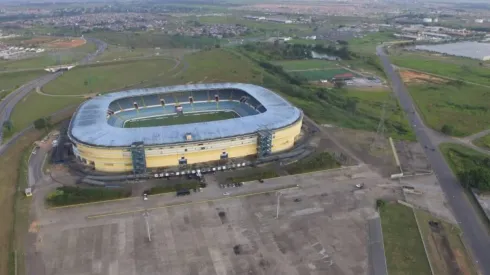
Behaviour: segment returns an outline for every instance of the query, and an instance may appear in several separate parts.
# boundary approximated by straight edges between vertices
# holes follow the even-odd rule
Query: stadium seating
[[[114,111],[119,111],[116,115],[111,115],[108,119],[108,123],[116,127],[123,127],[125,122],[140,117],[148,117],[175,114],[175,107],[176,99],[182,105],[184,113],[197,112],[217,111],[232,110],[240,116],[249,116],[265,112],[266,110],[259,101],[240,90],[227,89],[219,91],[204,91],[179,93],[156,95],[148,95],[143,97],[123,98],[113,102],[110,105],[110,109]],[[248,98],[246,103],[239,103],[240,99],[245,96]],[[218,103],[214,101],[215,94],[219,94],[220,100]],[[189,104],[189,96],[193,96],[194,104]],[[134,109],[133,102],[137,102],[139,107],[138,110]],[[160,100],[162,97],[165,101],[165,106],[162,107]],[[208,101],[208,93],[210,98],[213,101]],[[125,111],[120,111],[122,107]]]
[[[201,91],[197,92],[193,92],[192,95],[194,99],[194,102],[204,102],[209,100],[208,96],[208,92],[206,91]]]
[[[235,89],[234,89],[232,90],[231,91],[231,100],[236,101],[240,101],[240,100],[243,96],[248,95],[243,91]]]
[[[144,96],[143,98],[146,105],[147,106],[153,106],[157,105],[159,106],[161,105],[160,101],[160,97],[159,99],[158,95],[146,95],[148,96]]]

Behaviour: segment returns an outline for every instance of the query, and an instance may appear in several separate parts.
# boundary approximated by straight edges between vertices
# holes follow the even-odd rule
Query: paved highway
[[[45,85],[49,82],[57,78],[63,74],[62,72],[57,72],[40,77],[25,84],[5,97],[4,100],[0,101],[0,127],[2,127],[4,122],[10,118],[12,111],[17,103],[21,101],[26,95],[37,87],[41,87]],[[92,42],[96,44],[97,48],[96,52],[89,54],[82,59],[78,64],[85,64],[91,62],[96,56],[100,54],[106,49],[107,45],[106,43],[100,40],[91,38],[86,38],[87,41]],[[2,144],[2,131],[0,131],[0,144]],[[2,146],[0,146],[0,152],[2,152]]]
[[[442,154],[434,144],[431,138],[433,134],[431,129],[427,128],[418,114],[410,96],[400,77],[393,68],[391,63],[382,46],[377,46],[377,54],[380,58],[385,72],[392,82],[392,88],[414,129],[418,141],[426,150],[426,154],[439,181],[451,208],[463,232],[463,238],[475,261],[483,274],[490,274],[490,237],[486,226],[480,219],[478,214],[466,197],[464,190],[446,162]]]

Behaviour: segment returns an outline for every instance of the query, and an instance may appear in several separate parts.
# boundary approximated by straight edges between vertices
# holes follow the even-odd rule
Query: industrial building
[[[221,84],[208,84],[186,85],[133,90],[102,95],[85,102],[77,110],[70,123],[68,135],[73,144],[73,151],[78,161],[99,171],[145,173],[148,169],[196,164],[232,158],[240,158],[248,156],[262,157],[292,148],[300,134],[303,116],[300,110],[272,91],[256,85],[236,83],[223,83]],[[148,119],[154,119],[171,116],[208,114],[220,112],[234,112],[237,118],[203,122],[152,127],[124,128],[127,122]]]

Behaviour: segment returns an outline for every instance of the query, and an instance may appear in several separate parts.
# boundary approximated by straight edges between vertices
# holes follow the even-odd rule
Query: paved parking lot
[[[250,184],[233,198],[205,199],[208,193],[219,192],[211,188],[195,195],[194,200],[184,205],[172,206],[176,200],[189,199],[170,196],[151,197],[151,205],[145,206],[140,198],[119,202],[75,208],[41,211],[38,216],[39,229],[36,254],[43,258],[44,267],[39,266],[34,274],[72,275],[77,274],[268,274],[368,274],[368,220],[376,216],[374,209],[374,198],[385,196],[394,196],[393,191],[386,187],[386,181],[365,168],[345,170],[271,179],[267,184]],[[290,185],[294,183],[300,187],[264,193],[263,189]],[[356,191],[355,184],[365,182],[366,189]],[[276,216],[278,196],[280,196],[280,210],[278,220]],[[257,195],[246,195],[255,190]],[[148,237],[148,227],[151,240]]]

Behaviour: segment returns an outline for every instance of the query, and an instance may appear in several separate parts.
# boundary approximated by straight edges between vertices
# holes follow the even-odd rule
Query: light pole
[[[276,218],[277,220],[279,216],[280,206],[280,198],[282,195],[282,193],[280,192],[276,192],[277,199],[276,214]]]

